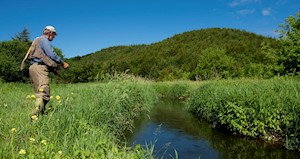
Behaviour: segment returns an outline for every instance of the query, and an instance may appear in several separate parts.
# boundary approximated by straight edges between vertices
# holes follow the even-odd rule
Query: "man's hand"
[[[69,67],[69,64],[63,61],[62,64],[63,68],[66,69]]]

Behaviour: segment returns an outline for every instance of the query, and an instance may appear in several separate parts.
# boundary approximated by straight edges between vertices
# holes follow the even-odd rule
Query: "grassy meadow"
[[[222,127],[236,134],[269,140],[282,142],[288,149],[299,149],[300,127],[300,102],[299,93],[300,87],[299,80],[291,79],[252,80],[246,79],[242,80],[227,80],[200,82],[183,81],[163,82],[153,82],[141,80],[116,80],[104,83],[60,84],[51,84],[52,99],[48,104],[47,115],[41,116],[31,123],[29,119],[29,115],[33,108],[35,100],[31,84],[0,83],[0,158],[131,158],[152,158],[154,145],[130,147],[124,143],[124,131],[133,129],[133,121],[139,114],[151,111],[152,106],[161,98],[167,98],[185,100],[187,108],[199,118],[203,118],[209,121],[216,127]]]
[[[151,107],[158,99],[154,90],[147,83],[141,82],[137,83],[131,82],[120,81],[118,82],[109,82],[104,84],[98,83],[61,85],[51,85],[52,97],[51,101],[48,105],[47,115],[41,116],[30,124],[29,115],[33,108],[35,99],[31,85],[25,84],[0,84],[0,158],[131,158],[152,158],[152,149],[150,145],[148,150],[139,147],[129,148],[123,141],[123,131],[132,129],[133,123],[133,119],[143,112],[150,111]]]

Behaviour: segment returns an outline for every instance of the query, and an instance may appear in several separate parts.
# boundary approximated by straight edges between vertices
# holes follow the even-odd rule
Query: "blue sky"
[[[52,25],[56,28],[59,35],[52,42],[53,46],[60,48],[66,58],[85,55],[109,47],[123,45],[149,44],[158,42],[175,35],[188,31],[215,27],[222,28],[231,28],[243,30],[270,37],[277,37],[275,30],[279,29],[278,25],[284,23],[286,18],[290,16],[295,16],[300,10],[300,0],[209,0],[205,1],[197,0],[95,0],[82,0],[78,1],[64,0],[1,0],[0,4],[0,41],[6,41],[10,39],[25,28],[29,29],[31,40],[41,35],[43,28],[47,25]]]

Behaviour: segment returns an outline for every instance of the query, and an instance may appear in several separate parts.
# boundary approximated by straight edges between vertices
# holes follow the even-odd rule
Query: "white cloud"
[[[238,14],[244,16],[244,15],[253,14],[255,11],[255,9],[249,10],[251,9],[244,9],[246,10],[241,10],[237,11]]]
[[[262,10],[262,14],[265,16],[269,16],[271,13],[271,8],[266,8]]]
[[[262,1],[260,0],[235,0],[229,3],[230,8],[231,7],[234,7],[247,4],[248,3],[258,3]]]
[[[287,3],[287,0],[279,0],[274,4],[279,5],[283,5]]]
[[[237,2],[232,2],[228,4],[230,5],[228,6],[233,7],[238,6],[240,4]]]

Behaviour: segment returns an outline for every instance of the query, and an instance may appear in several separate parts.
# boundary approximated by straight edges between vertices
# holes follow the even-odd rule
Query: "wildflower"
[[[34,99],[35,99],[35,95],[31,95],[31,98]]]
[[[32,96],[28,95],[27,94],[26,99],[31,99],[31,97]]]
[[[53,96],[50,96],[50,99],[53,99]]]
[[[9,105],[5,104],[4,103],[4,107],[7,107]]]
[[[23,149],[22,148],[19,152],[20,155],[25,155],[26,153],[27,152]]]
[[[42,144],[47,145],[47,141],[46,140],[42,140],[41,143]]]
[[[43,88],[38,88],[40,89],[37,91],[42,92],[45,90]]]
[[[34,121],[38,119],[39,118],[35,115],[34,115],[30,117],[32,118],[31,119]]]
[[[62,151],[58,151],[58,153],[60,156],[64,153]]]
[[[62,99],[61,98],[61,97],[57,95],[56,98],[58,100]]]
[[[12,128],[11,131],[13,133],[17,132],[16,131],[16,128]]]
[[[35,142],[35,139],[33,138],[29,138],[30,142],[33,143]]]

